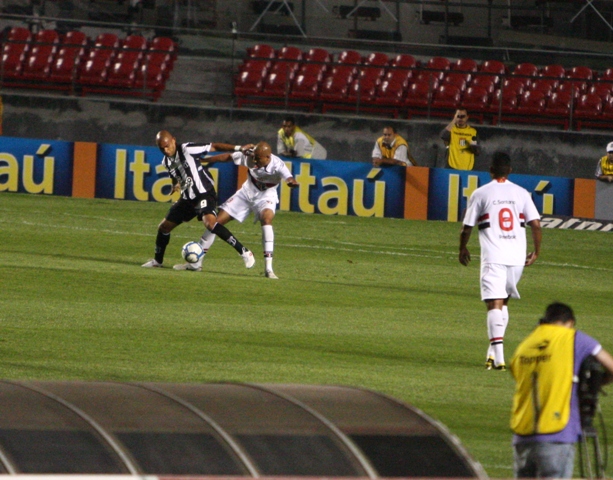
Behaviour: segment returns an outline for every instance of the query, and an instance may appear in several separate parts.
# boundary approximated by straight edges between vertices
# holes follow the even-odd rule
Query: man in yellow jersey
[[[326,149],[313,138],[297,126],[293,117],[287,117],[283,122],[281,129],[278,131],[277,142],[277,154],[282,156],[303,158],[310,159],[326,159],[327,155]]]
[[[391,126],[386,126],[383,130],[383,135],[377,139],[372,154],[372,164],[376,167],[384,165],[417,166],[417,162],[410,152],[408,143],[405,139],[396,133],[395,127]]]
[[[447,164],[448,168],[460,170],[472,170],[474,166],[474,162],[475,156],[480,154],[481,149],[479,145],[477,130],[468,124],[468,114],[465,108],[461,107],[457,109],[451,122],[442,131],[440,136],[445,143],[447,150]]]
[[[597,166],[596,175],[597,179],[609,183],[613,182],[613,142],[610,142],[607,146],[606,150],[607,154],[600,159]]]
[[[582,437],[582,425],[586,422],[581,391],[598,389],[603,384],[609,383],[613,372],[613,357],[603,349],[598,341],[575,328],[575,317],[573,311],[568,305],[557,302],[549,305],[537,328],[519,345],[511,361],[511,372],[516,382],[510,424],[513,431],[514,471],[516,478],[571,478],[573,474],[575,443]],[[599,375],[601,379],[597,385],[593,383],[579,385],[576,379],[595,377]],[[588,370],[590,375],[583,375]]]

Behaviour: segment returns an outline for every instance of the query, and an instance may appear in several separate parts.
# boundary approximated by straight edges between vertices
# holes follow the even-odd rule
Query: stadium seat
[[[525,87],[529,88],[532,82],[538,75],[538,69],[535,64],[529,63],[520,63],[514,68],[512,72],[512,76],[522,81]]]
[[[544,110],[544,114],[552,119],[557,118],[563,126],[565,130],[569,128],[570,122],[570,117],[573,101],[570,92],[554,92],[548,99]]]
[[[299,107],[307,107],[309,111],[313,111],[319,95],[320,80],[318,77],[305,75],[299,73],[293,83],[288,100],[288,104]]]
[[[103,54],[99,56],[91,56],[84,61],[79,73],[78,82],[81,86],[94,86],[103,85],[106,81],[107,76],[110,65],[108,58]]]
[[[500,113],[503,114],[515,113],[518,102],[518,96],[514,91],[509,89],[503,90],[497,89],[492,96],[488,108],[489,112],[496,115]],[[493,123],[496,124],[495,117]]]
[[[401,105],[406,89],[406,85],[401,82],[396,82],[392,80],[384,80],[379,87],[375,101],[376,104],[383,106],[397,107]]]
[[[595,94],[584,94],[579,97],[574,108],[573,116],[575,120],[575,125],[577,130],[581,130],[584,125],[597,126],[602,122],[606,121],[607,115],[603,115],[603,102],[605,106],[610,102],[606,101],[604,103],[601,97]],[[613,120],[613,114],[611,118]]]
[[[480,73],[475,73],[473,76],[469,85],[471,87],[477,87],[486,89],[490,95],[494,92],[496,86],[496,82],[498,77],[492,75]]]
[[[430,73],[436,77],[439,81],[442,80],[451,67],[451,62],[447,58],[441,57],[431,57],[425,66],[426,73]]]
[[[331,57],[330,53],[326,50],[321,48],[312,48],[303,56],[303,60],[307,62],[319,62],[325,64],[331,62]]]
[[[96,57],[98,63],[101,59],[106,58],[109,63],[116,54],[120,46],[120,41],[117,35],[110,33],[100,33],[95,39],[89,54],[89,58],[93,58]]]
[[[21,77],[25,80],[35,80],[39,82],[44,82],[49,75],[53,57],[56,52],[59,39],[58,33],[54,30],[41,30],[36,34],[32,40],[30,51],[25,60]],[[44,87],[44,84],[38,83],[32,83],[31,87]]]
[[[551,78],[538,78],[532,82],[532,85],[530,86],[530,90],[537,90],[541,91],[545,94],[546,98],[550,96],[558,85],[558,80]]]
[[[456,85],[442,83],[438,89],[434,91],[432,102],[432,107],[436,109],[449,110],[455,110],[460,105],[461,95],[461,90]]]
[[[478,71],[478,63],[474,59],[466,58],[461,58],[451,65],[451,71],[457,71],[469,73],[473,73]]]
[[[325,103],[330,103],[341,102],[345,100],[347,95],[347,91],[349,86],[348,77],[340,76],[329,76],[324,79],[319,94],[319,99]]]
[[[483,76],[487,76],[491,78],[494,82],[494,86],[497,87],[501,84],[503,78],[506,77],[506,66],[502,62],[494,60],[487,60],[480,65],[478,73]],[[475,77],[478,75],[475,73]]]
[[[608,68],[597,78],[602,81],[606,81],[613,82],[613,68]]]
[[[461,92],[465,91],[470,80],[471,76],[469,73],[457,72],[452,71],[446,75],[443,81],[443,85],[453,85],[457,87]]]
[[[165,80],[167,76],[165,70],[165,65],[159,65],[154,63],[148,64],[143,64],[140,65],[134,79],[134,83],[133,87],[136,93],[142,92],[142,96],[152,96],[155,100],[161,93],[165,86]]]
[[[128,35],[121,43],[121,47],[117,54],[118,60],[125,62],[138,61],[142,59],[147,49],[147,41],[145,37],[138,35]]]
[[[463,95],[461,103],[470,113],[471,119],[478,118],[483,122],[483,115],[488,109],[490,94],[486,88],[478,86],[469,86]]]
[[[0,74],[3,80],[8,79],[16,79],[20,77],[25,59],[30,47],[31,35],[28,29],[20,27],[12,27],[8,32],[2,50],[2,61],[0,67]]]
[[[338,56],[337,61],[338,64],[355,65],[360,65],[362,62],[362,58],[360,54],[356,51],[350,50],[346,50],[341,52]]]
[[[518,103],[516,112],[519,114],[528,115],[537,115],[543,112],[546,104],[546,96],[544,92],[537,90],[527,90],[521,95]]]
[[[268,97],[276,97],[282,99],[284,99],[289,93],[292,81],[291,73],[281,70],[276,73],[273,70],[264,80],[261,95]]]
[[[432,83],[428,81],[423,81],[412,83],[408,89],[405,97],[403,100],[402,105],[407,107],[411,110],[415,108],[427,108],[432,98],[433,93],[438,87],[438,81],[435,77]]]
[[[594,82],[589,88],[587,93],[595,94],[601,97],[601,99],[606,100],[612,95],[613,83],[605,82]]]
[[[501,88],[506,92],[514,94],[519,98],[527,88],[523,79],[515,78],[516,77],[511,77],[506,79],[503,83]]]
[[[234,94],[239,97],[257,95],[262,91],[264,81],[264,77],[259,70],[246,70],[239,74],[234,86]]]
[[[364,60],[364,65],[376,67],[386,67],[389,62],[389,58],[387,54],[378,52],[373,52],[367,56]]]
[[[252,47],[246,48],[247,57],[254,59],[261,59],[259,60],[268,59],[273,59],[275,56],[275,51],[273,47],[269,45],[265,44],[257,44]]]
[[[272,65],[271,73],[279,73],[282,71],[291,78],[296,73],[300,66],[300,62],[302,58],[302,51],[296,47],[285,46],[278,51]]]
[[[579,82],[570,80],[562,80],[558,86],[557,91],[560,92],[571,92],[576,100],[580,97],[583,92],[583,82]]]
[[[566,73],[565,69],[562,65],[554,64],[550,64],[552,65],[547,65],[540,70],[540,76],[545,78],[556,79],[561,79],[565,77]]]
[[[587,90],[588,82],[593,81],[594,75],[592,69],[588,67],[582,66],[577,66],[570,69],[567,73],[566,78],[569,79],[576,80],[575,84],[582,94]]]

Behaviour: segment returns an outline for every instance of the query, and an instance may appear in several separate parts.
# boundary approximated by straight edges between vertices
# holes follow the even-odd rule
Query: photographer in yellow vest
[[[277,135],[277,154],[282,156],[311,159],[326,159],[327,155],[327,150],[311,136],[297,126],[293,117],[287,117],[283,122],[282,126]]]
[[[417,162],[411,154],[409,148],[408,142],[404,138],[397,134],[394,126],[386,126],[383,130],[383,135],[377,139],[372,154],[372,164],[376,167],[384,165],[417,166]]]
[[[610,183],[613,182],[613,142],[610,142],[607,146],[606,150],[607,154],[600,159],[597,166],[596,175],[597,179]]]
[[[575,446],[582,436],[582,424],[578,380],[583,362],[589,357],[600,363],[607,373],[603,379],[603,384],[610,382],[613,374],[613,358],[597,341],[586,334],[575,329],[575,318],[572,308],[562,303],[552,303],[547,308],[544,316],[537,327],[518,347],[511,361],[510,370],[516,382],[510,424],[513,431],[514,461],[514,471],[516,478],[571,478],[573,474]]]
[[[447,150],[447,164],[448,168],[460,170],[472,170],[474,166],[475,156],[480,154],[481,150],[478,137],[477,130],[468,124],[468,114],[466,108],[460,107],[456,111],[454,116],[450,123],[443,129],[440,135],[446,146]]]

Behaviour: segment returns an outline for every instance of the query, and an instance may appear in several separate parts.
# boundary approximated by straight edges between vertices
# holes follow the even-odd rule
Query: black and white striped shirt
[[[184,143],[177,145],[177,150],[174,157],[164,156],[162,163],[168,171],[171,178],[181,186],[181,196],[185,199],[192,200],[205,193],[211,193],[215,196],[214,181],[207,167],[203,166],[200,161],[211,148],[211,144]]]

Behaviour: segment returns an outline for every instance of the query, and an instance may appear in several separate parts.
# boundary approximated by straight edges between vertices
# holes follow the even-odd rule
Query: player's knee
[[[164,219],[159,225],[158,227],[158,231],[162,233],[167,234],[171,232],[174,228],[176,226],[175,224]]]

